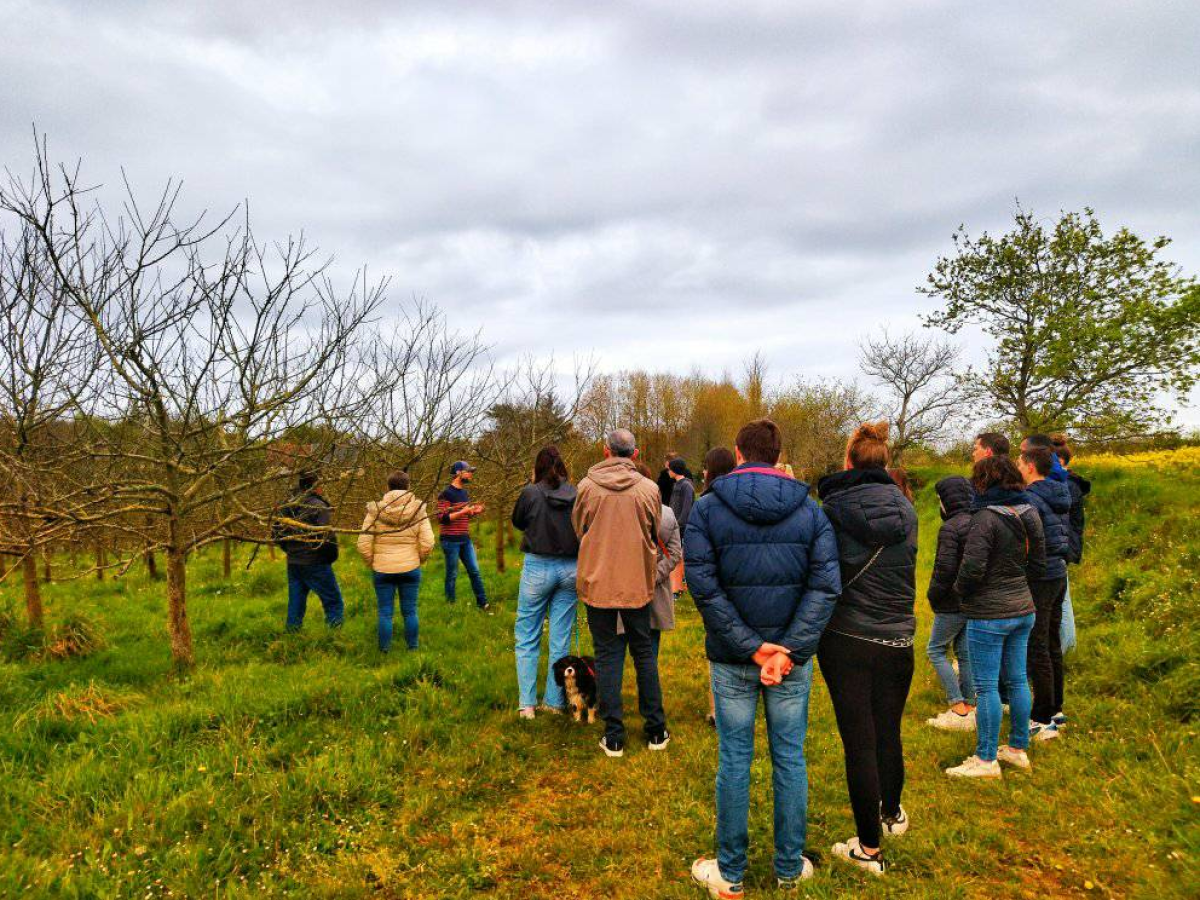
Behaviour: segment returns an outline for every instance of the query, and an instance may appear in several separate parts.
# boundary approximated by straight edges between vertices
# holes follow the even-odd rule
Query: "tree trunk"
[[[147,549],[144,553],[144,558],[147,570],[148,576],[151,580],[158,581],[161,577],[157,563],[156,555],[153,550]]]
[[[51,551],[49,547],[46,547],[43,552],[43,581],[46,583],[52,583],[52,566]]]
[[[176,667],[180,669],[190,668],[194,662],[194,657],[192,636],[186,610],[186,557],[182,550],[173,545],[167,548],[167,588],[169,608],[169,628],[173,661]],[[171,530],[175,531],[175,526],[172,522]]]
[[[505,570],[505,550],[504,527],[504,518],[503,513],[498,507],[495,536],[495,551],[497,571],[503,573]]]
[[[107,562],[105,549],[102,543],[97,542],[95,546],[96,572],[97,581],[103,581],[105,577],[105,569]]]
[[[272,562],[276,560],[276,549],[275,544],[272,542],[268,544],[269,558]]]
[[[38,579],[36,559],[31,548],[23,557],[22,564],[25,600],[29,624],[32,628],[41,629],[43,625],[43,608]]]
[[[228,581],[231,577],[231,570],[232,566],[231,557],[231,550],[232,542],[228,537],[223,540],[222,556],[223,572],[223,577]]]

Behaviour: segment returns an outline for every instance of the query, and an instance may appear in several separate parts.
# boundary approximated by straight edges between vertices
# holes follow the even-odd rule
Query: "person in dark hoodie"
[[[675,452],[671,451],[666,454],[664,461],[664,466],[657,476],[656,483],[659,488],[662,500],[662,505],[666,506],[670,506],[671,498],[675,482],[671,474],[670,467],[671,462],[679,457]]]
[[[954,588],[971,519],[974,491],[969,480],[960,475],[941,479],[935,486],[943,523],[939,532],[936,554],[927,598],[935,615],[927,647],[927,654],[945,690],[949,708],[937,716],[927,720],[927,724],[943,730],[973,730],[975,726],[975,693],[966,638],[966,619],[961,610],[961,601]],[[948,659],[948,651],[952,646],[958,662],[957,674]]]
[[[686,524],[695,501],[695,491],[690,472],[683,458],[677,457],[669,463],[669,472],[673,482],[673,487],[670,493],[670,500],[665,503],[672,511],[681,533],[686,529]],[[678,598],[685,586],[685,567],[681,560],[672,572],[670,585],[674,596]]]
[[[280,518],[291,522],[277,521],[272,526],[274,540],[286,554],[289,595],[286,623],[287,631],[297,631],[302,627],[309,591],[316,593],[323,607],[326,624],[330,627],[341,627],[344,617],[344,602],[332,565],[338,559],[339,547],[335,534],[330,529],[333,508],[317,489],[318,477],[313,471],[300,474],[295,492],[279,512]]]
[[[971,522],[954,588],[961,600],[962,613],[967,617],[968,648],[977,695],[977,741],[975,754],[945,772],[952,777],[1001,778],[1000,761],[1025,769],[1031,768],[1027,753],[1031,699],[1026,674],[1027,647],[1036,612],[1029,584],[1043,575],[1047,558],[1041,521],[1024,490],[1021,474],[1008,456],[990,456],[976,461],[971,482],[976,492]],[[1001,682],[1006,686],[1011,706],[1009,744],[998,746],[1002,714],[999,688]]]
[[[1067,583],[1067,560],[1070,555],[1070,523],[1071,496],[1065,479],[1056,481],[1050,477],[1055,457],[1049,448],[1025,443],[1017,464],[1026,484],[1026,493],[1041,518],[1045,537],[1047,562],[1045,572],[1030,582],[1037,615],[1029,642],[1027,667],[1033,690],[1033,703],[1031,717],[1031,732],[1035,740],[1048,740],[1059,737],[1058,727],[1052,719],[1060,711],[1063,691],[1063,671],[1060,628]]]
[[[809,486],[775,469],[782,444],[780,430],[772,420],[760,419],[745,425],[736,436],[736,469],[713,480],[693,508],[684,537],[684,553],[691,593],[704,622],[705,642],[715,700],[719,758],[716,782],[717,857],[695,860],[691,876],[715,898],[740,898],[747,861],[750,778],[758,703],[763,700],[773,772],[775,871],[780,888],[791,888],[814,871],[804,854],[807,831],[807,772],[804,753],[813,657],[840,590],[836,540],[826,516],[809,495]]]
[[[905,778],[900,725],[913,674],[915,575],[918,523],[914,507],[885,471],[889,461],[887,422],[861,424],[848,441],[844,471],[823,477],[817,485],[823,506],[838,538],[843,591],[819,646],[818,660],[831,697],[844,749],[847,780],[857,835],[833,846],[833,854],[879,876],[887,869],[880,848],[881,830],[894,836],[906,832],[910,822],[900,802]]]
[[[1067,472],[1067,486],[1071,492],[1072,504],[1070,516],[1071,536],[1071,554],[1067,563],[1077,565],[1082,561],[1086,520],[1084,504],[1091,489],[1091,483],[1072,469],[1074,454],[1066,435],[1061,433],[1050,436],[1054,452]],[[1063,620],[1060,632],[1060,641],[1064,655],[1074,649],[1076,642],[1076,628],[1068,574],[1068,584],[1063,606]],[[1054,718],[1055,724],[1061,727],[1067,720],[1060,710]]]
[[[549,666],[569,653],[577,617],[576,563],[580,544],[570,520],[577,493],[557,446],[549,445],[540,450],[535,459],[533,479],[518,495],[511,517],[512,525],[523,532],[521,548],[525,555],[519,588],[515,628],[515,649],[519,696],[519,716],[531,720],[535,714],[543,623],[549,617],[548,666],[542,705],[549,711],[561,714],[567,704],[563,692],[550,673]]]

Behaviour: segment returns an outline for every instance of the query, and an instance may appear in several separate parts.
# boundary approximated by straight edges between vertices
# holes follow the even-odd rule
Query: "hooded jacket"
[[[765,464],[747,463],[714,481],[707,492],[695,503],[683,539],[689,589],[705,624],[707,657],[716,663],[748,663],[764,641],[788,647],[793,663],[803,666],[814,654],[841,590],[836,539],[826,515],[809,496],[809,486]]]
[[[939,531],[935,559],[927,595],[931,608],[935,613],[956,614],[961,612],[960,598],[953,588],[957,577],[972,517],[973,488],[967,477],[953,476],[941,480],[934,486],[939,499],[943,523]]]
[[[914,508],[883,468],[848,469],[822,478],[818,486],[824,509],[838,540],[843,591],[828,628],[842,634],[881,641],[908,643],[914,638],[916,626],[914,611],[918,519]]]
[[[285,553],[289,565],[308,565],[331,564],[338,559],[339,547],[336,536],[330,531],[313,530],[331,526],[332,508],[328,501],[315,490],[310,490],[293,498],[278,511],[281,517],[299,522],[309,527],[304,528],[277,521],[272,525],[273,539]]]
[[[1025,492],[1041,517],[1046,546],[1046,571],[1039,580],[1052,580],[1067,577],[1066,565],[1071,553],[1071,529],[1069,519],[1071,507],[1071,494],[1066,482],[1047,477],[1028,485]]]
[[[1091,482],[1072,471],[1068,470],[1068,477],[1067,486],[1071,493],[1072,501],[1069,522],[1071,531],[1070,538],[1070,546],[1071,552],[1067,562],[1077,564],[1082,561],[1084,538],[1084,533],[1086,522],[1084,506],[1084,500],[1091,490]]]
[[[681,529],[685,529],[695,501],[695,488],[690,478],[684,477],[675,483],[672,490],[670,502],[666,504],[671,508]]]
[[[366,514],[356,546],[363,559],[375,572],[392,574],[408,572],[418,568],[426,559],[434,546],[434,534],[425,504],[409,490],[388,491],[379,501],[371,501],[366,506]]]
[[[544,556],[575,558],[578,554],[579,542],[572,525],[571,516],[577,494],[575,486],[565,481],[554,488],[542,481],[524,486],[516,501],[511,516],[512,525],[523,532],[521,552]]]
[[[580,541],[577,568],[577,586],[579,597],[585,604],[598,608],[633,609],[644,607],[650,602],[654,591],[657,556],[657,535],[662,508],[657,484],[638,473],[631,458],[611,457],[593,466],[579,483],[571,522]]]
[[[1046,563],[1045,541],[1040,517],[1024,491],[1013,491],[994,487],[976,497],[958,576],[953,587],[961,598],[962,613],[969,619],[998,619],[1019,617],[1036,612],[1028,582],[1043,577]]]

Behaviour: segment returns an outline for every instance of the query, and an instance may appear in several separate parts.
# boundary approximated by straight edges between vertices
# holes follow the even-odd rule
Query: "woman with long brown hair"
[[[569,653],[577,615],[576,567],[579,545],[571,520],[577,489],[570,483],[567,468],[557,447],[549,444],[536,455],[532,480],[521,492],[513,509],[512,525],[523,532],[522,550],[525,555],[519,589],[515,631],[515,648],[519,693],[519,716],[531,720],[535,714],[543,623],[549,618],[548,666]],[[556,684],[548,668],[542,706],[549,711],[559,713],[564,710],[566,701],[561,687]]]
[[[833,854],[875,874],[883,874],[886,867],[880,848],[882,831],[895,836],[907,830],[909,821],[900,801],[905,777],[900,727],[913,673],[915,571],[917,544],[917,516],[912,504],[888,474],[889,452],[887,422],[861,424],[848,441],[844,471],[820,479],[819,493],[838,540],[843,591],[819,645],[818,660],[832,699],[844,751],[847,779],[857,835],[833,846]]]

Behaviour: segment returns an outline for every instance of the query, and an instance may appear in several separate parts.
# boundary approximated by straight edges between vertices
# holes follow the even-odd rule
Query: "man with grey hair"
[[[572,519],[580,544],[577,567],[577,591],[585,606],[595,654],[600,714],[606,725],[601,747],[610,758],[623,756],[625,737],[621,694],[626,644],[634,660],[640,709],[649,746],[651,750],[664,750],[669,742],[650,624],[650,606],[656,582],[657,536],[661,511],[660,493],[654,482],[640,474],[634,462],[638,454],[634,435],[626,429],[615,430],[606,437],[603,460],[592,467],[579,483]],[[624,626],[624,634],[618,634],[618,618]]]

